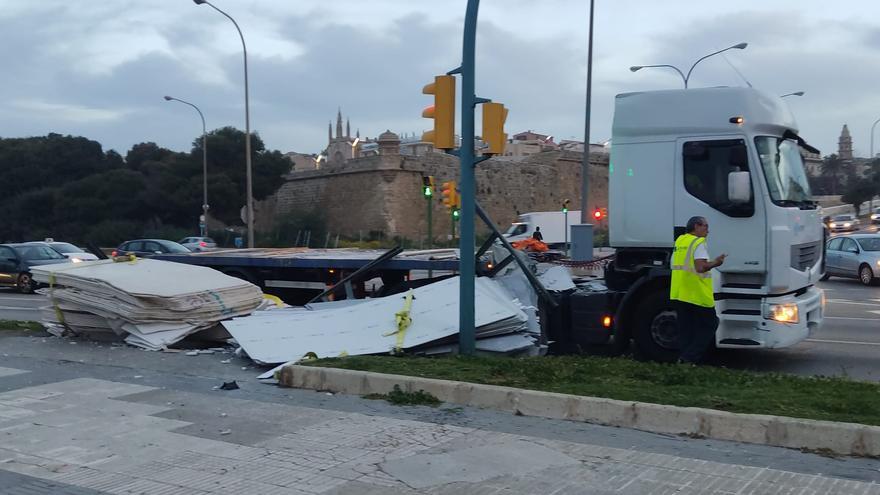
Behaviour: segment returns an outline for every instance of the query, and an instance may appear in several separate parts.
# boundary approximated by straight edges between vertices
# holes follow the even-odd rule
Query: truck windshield
[[[817,204],[813,201],[799,148],[795,141],[778,137],[763,136],[755,138],[756,145],[760,158],[764,175],[766,179],[771,199],[775,204],[782,206],[798,206],[804,208],[815,208]]]
[[[526,233],[528,227],[527,224],[521,223],[513,223],[504,235],[511,236],[515,236],[520,235]]]

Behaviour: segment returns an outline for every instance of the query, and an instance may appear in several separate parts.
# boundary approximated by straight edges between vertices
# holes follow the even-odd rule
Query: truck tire
[[[668,288],[663,287],[650,293],[636,303],[633,333],[637,358],[663,362],[674,362],[679,356],[677,321],[677,315],[668,296]]]

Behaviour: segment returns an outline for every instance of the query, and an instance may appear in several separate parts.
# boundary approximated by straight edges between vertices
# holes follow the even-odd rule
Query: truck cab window
[[[729,140],[714,140],[686,142],[683,147],[683,179],[685,188],[688,193],[704,202],[711,207],[731,217],[751,217],[754,213],[754,196],[745,204],[731,203],[728,194],[728,175],[732,172],[749,172],[747,147],[743,139],[731,139]]]

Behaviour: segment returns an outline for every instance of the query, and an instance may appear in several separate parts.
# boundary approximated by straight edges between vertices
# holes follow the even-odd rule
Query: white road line
[[[863,345],[876,346],[880,346],[880,342],[871,342],[849,341],[832,340],[816,339],[806,339],[807,342],[825,343],[840,344]]]
[[[853,317],[846,317],[828,316],[824,316],[824,319],[850,320],[867,321],[873,321],[875,322],[880,321],[880,318]]]
[[[829,299],[825,302],[833,304],[844,304],[859,305],[876,307],[880,307],[880,303],[872,302],[874,303],[852,301],[841,299]]]
[[[31,310],[38,311],[41,309],[38,307],[20,307],[4,306],[0,306],[0,310]]]

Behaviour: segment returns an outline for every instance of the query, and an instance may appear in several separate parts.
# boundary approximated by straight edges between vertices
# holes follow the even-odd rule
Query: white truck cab
[[[669,304],[669,262],[674,242],[691,216],[705,216],[710,226],[708,245],[711,258],[726,252],[726,263],[713,271],[716,306],[720,322],[716,337],[717,347],[764,348],[787,347],[805,339],[822,324],[822,291],[814,286],[824,273],[824,230],[805,174],[800,148],[815,151],[797,135],[797,125],[784,99],[750,88],[720,87],[619,94],[616,99],[609,169],[609,217],[610,243],[618,255],[606,272],[606,285],[620,294],[616,306],[615,333],[633,338],[642,352],[655,359],[668,360],[678,354],[675,315]]]

